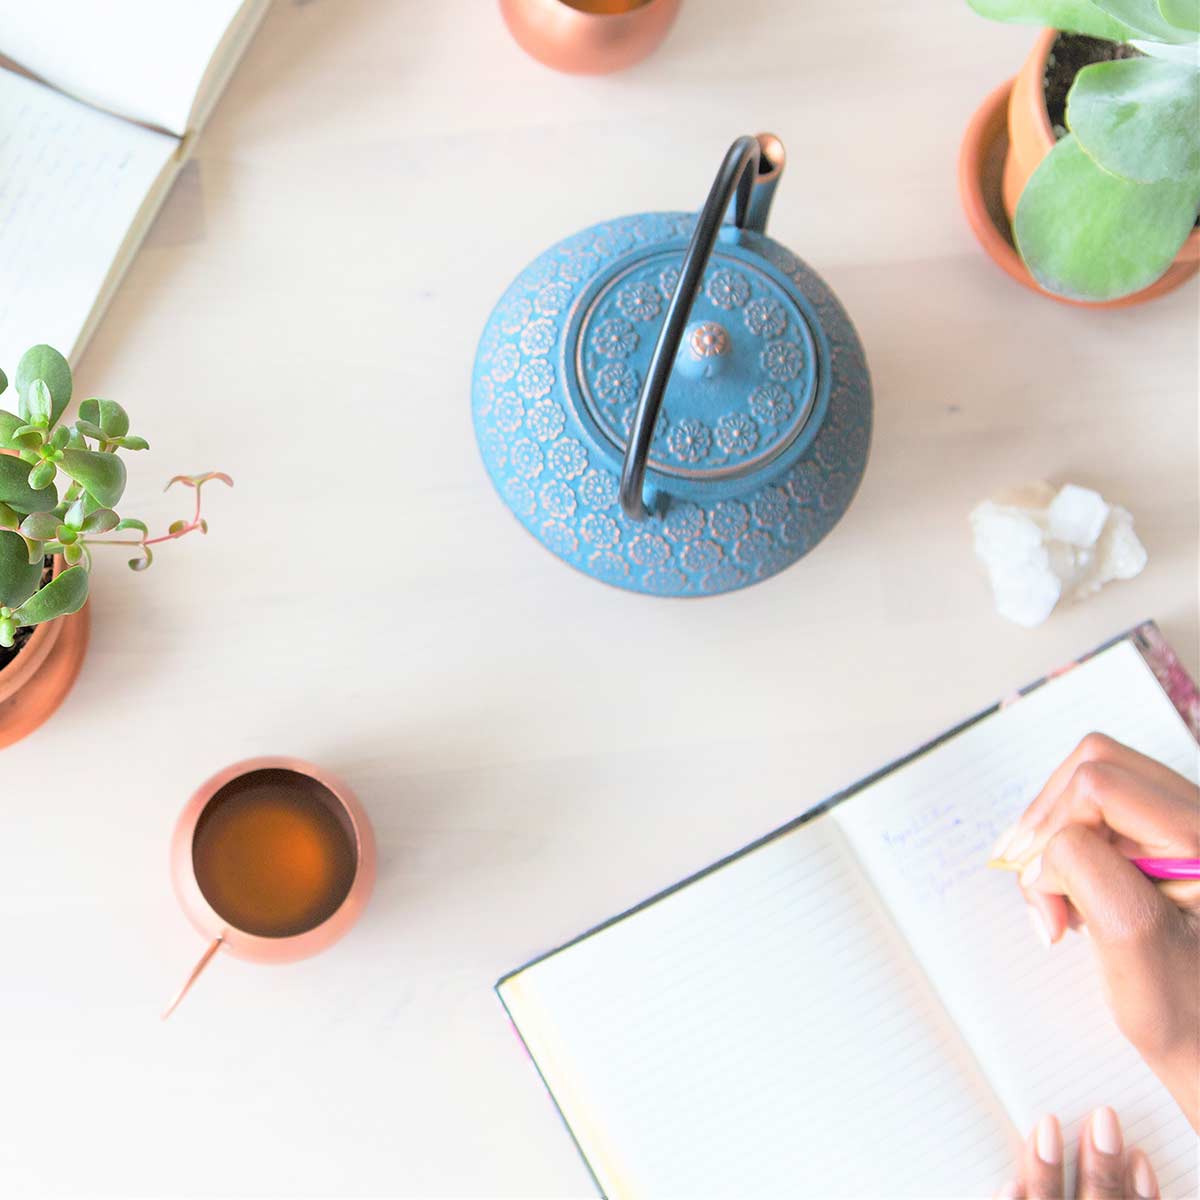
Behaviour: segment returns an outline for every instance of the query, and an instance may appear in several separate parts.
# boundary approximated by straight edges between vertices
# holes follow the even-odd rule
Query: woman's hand
[[[1127,860],[1131,857],[1200,857],[1200,789],[1168,768],[1102,735],[1089,735],[1058,768],[1018,822],[998,843],[993,855],[1020,870],[1020,886],[1050,944],[1059,940],[1068,928],[1086,927],[1104,974],[1108,1000],[1121,1030],[1177,1099],[1194,1129],[1200,1126],[1200,881],[1178,881],[1156,885]]]
[[[1080,1131],[1075,1198],[1081,1200],[1156,1200],[1160,1195],[1155,1175],[1145,1154],[1137,1149],[1125,1147],[1118,1119],[1112,1109],[1102,1108],[1095,1111]],[[1062,1134],[1055,1116],[1045,1116],[1026,1139],[1018,1176],[997,1193],[997,1200],[1061,1200],[1065,1192]]]

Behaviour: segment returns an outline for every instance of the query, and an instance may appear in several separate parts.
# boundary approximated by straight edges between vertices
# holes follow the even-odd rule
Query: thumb
[[[1178,908],[1099,831],[1089,826],[1068,823],[1049,839],[1041,856],[1033,860],[1021,875],[1021,885],[1029,890],[1065,896],[1085,920],[1088,932],[1111,978],[1114,969],[1122,975],[1145,964],[1144,959],[1157,953],[1182,915]]]

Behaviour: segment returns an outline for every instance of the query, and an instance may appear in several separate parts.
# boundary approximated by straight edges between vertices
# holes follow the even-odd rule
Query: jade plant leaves
[[[1200,134],[1196,131],[1200,113],[1200,72],[1188,67],[1141,58],[1093,64],[1079,72],[1067,98],[1067,119],[1069,127],[1087,153],[1103,168],[1125,178],[1142,182],[1156,182],[1163,179],[1186,180],[1200,179]]]
[[[105,438],[119,438],[127,434],[130,426],[129,418],[124,408],[114,401],[93,398],[82,401],[79,408],[79,418],[99,429]]]
[[[29,546],[24,537],[13,531],[0,531],[0,606],[14,608],[22,604],[31,597],[37,588],[43,574],[44,564],[41,558],[31,564]]]
[[[0,455],[0,502],[5,503],[22,515],[52,510],[58,504],[58,495],[53,483],[39,489],[31,488],[29,482],[30,466],[22,460],[9,455]]]
[[[73,479],[82,485],[102,506],[112,508],[118,504],[124,491],[126,480],[126,469],[121,459],[114,454],[68,448],[62,452],[62,469]]]
[[[62,572],[17,608],[12,615],[17,625],[31,626],[79,611],[86,601],[88,593],[88,575],[84,566],[72,566]]]
[[[1195,34],[1186,28],[1182,28],[1166,19],[1159,7],[1158,0],[1093,0],[1096,6],[1135,31],[1132,35],[1121,40],[1138,40],[1145,39],[1174,44],[1184,43],[1194,40]]]
[[[30,424],[44,428],[49,426],[52,412],[52,403],[50,390],[43,379],[39,378],[31,381],[25,397],[25,406]]]
[[[34,380],[41,379],[49,390],[52,402],[50,424],[55,424],[70,402],[72,391],[72,379],[69,365],[61,353],[48,345],[33,346],[25,352],[18,364],[15,376],[15,382],[20,402],[18,410],[25,419],[29,419],[25,406],[30,386]]]
[[[1193,31],[1200,31],[1200,0],[1158,0],[1158,9],[1165,20],[1177,28]]]
[[[27,424],[22,418],[8,411],[0,409],[0,449],[19,449],[18,445],[12,441],[12,436],[16,430]]]
[[[969,5],[984,17],[1005,22],[1035,24],[1119,42],[1138,36],[1135,31],[1113,16],[1101,10],[1090,0],[968,0]]]
[[[1061,139],[1032,175],[1018,203],[1014,224],[1018,249],[1040,286],[1064,297],[1091,300],[1117,299],[1148,286],[1165,271],[1195,221],[1200,184],[1168,180],[1150,184],[1136,184],[1103,170],[1086,154],[1073,134]]]

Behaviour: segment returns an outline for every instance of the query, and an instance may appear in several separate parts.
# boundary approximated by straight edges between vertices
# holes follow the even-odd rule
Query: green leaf
[[[52,484],[41,490],[30,489],[28,481],[29,465],[23,460],[9,455],[0,455],[0,502],[4,502],[23,515],[33,512],[50,511],[55,507],[58,501],[57,491]]]
[[[28,483],[30,488],[35,491],[41,490],[54,481],[56,474],[56,468],[53,462],[41,461],[28,472]]]
[[[1009,23],[1034,24],[1087,35],[1112,41],[1123,42],[1136,35],[1135,30],[1100,9],[1090,0],[967,0],[975,11],[988,18]]]
[[[32,380],[28,388],[26,396],[21,399],[24,411],[30,424],[42,428],[49,428],[52,407],[50,391],[44,380],[40,379]]]
[[[11,648],[15,642],[15,637],[16,623],[10,618],[2,618],[0,621],[0,647]]]
[[[74,427],[81,435],[100,441],[104,439],[104,434],[101,428],[97,425],[81,417],[74,422]]]
[[[128,560],[128,565],[132,570],[140,572],[148,568],[153,563],[153,555],[151,549],[147,546],[143,546],[144,557],[132,559]]]
[[[7,389],[8,383],[7,377],[4,371],[0,368],[0,395]]]
[[[185,519],[179,519],[170,523],[168,530],[168,535],[174,535],[182,532],[187,527],[188,523]]]
[[[50,444],[56,449],[62,449],[66,448],[70,441],[70,430],[64,426],[59,426],[53,433],[50,438]]]
[[[63,523],[73,529],[81,529],[87,515],[84,504],[84,499],[80,495],[67,509],[63,516]]]
[[[60,522],[52,513],[41,512],[28,515],[20,524],[20,531],[25,537],[44,542],[56,539]]]
[[[68,449],[63,451],[62,468],[70,477],[78,482],[104,507],[114,508],[120,501],[126,482],[126,470],[123,462],[115,455],[89,450]]]
[[[72,391],[72,379],[69,365],[60,352],[45,344],[31,347],[22,357],[16,369],[15,382],[18,395],[22,400],[26,400],[29,387],[35,379],[43,380],[50,392],[52,400],[50,424],[55,424],[70,402]]]
[[[7,504],[0,502],[0,528],[16,529],[21,524],[22,516]]]
[[[81,562],[83,555],[83,549],[79,544],[72,543],[64,546],[62,554],[65,562],[70,566],[75,566]]]
[[[1200,0],[1158,0],[1158,8],[1163,18],[1170,24],[1178,28],[1196,32],[1200,32]],[[0,387],[0,393],[4,388]]]
[[[1097,7],[1135,31],[1133,35],[1122,40],[1150,40],[1173,44],[1180,44],[1194,40],[1195,35],[1184,28],[1179,28],[1165,20],[1156,0],[1092,0]]]
[[[0,449],[15,449],[19,448],[12,440],[13,433],[26,423],[16,414],[0,409]]]
[[[148,535],[149,530],[147,524],[139,519],[131,518],[122,518],[116,526],[114,531],[120,531],[129,529],[133,529],[140,532],[144,535]]]
[[[23,603],[36,591],[44,570],[44,564],[40,557],[36,563],[31,563],[28,547],[24,538],[15,532],[3,531],[0,535],[0,605],[15,608]]]
[[[1200,179],[1200,73],[1190,68],[1146,58],[1092,64],[1078,73],[1067,97],[1067,123],[1085,152],[1106,170],[1129,180],[1148,182],[1170,179],[1181,181]]]
[[[150,447],[147,440],[139,436],[132,435],[112,439],[113,444],[127,450],[135,451],[148,450]]]
[[[112,509],[100,508],[91,513],[84,519],[80,528],[82,533],[108,533],[119,526],[119,517]]]
[[[12,438],[15,447],[22,449],[36,449],[45,443],[45,431],[35,425],[25,424],[13,431]]]
[[[92,398],[82,401],[79,410],[79,415],[82,419],[99,427],[107,438],[119,438],[128,433],[130,423],[128,415],[122,406],[115,401]]]
[[[1070,298],[1094,301],[1115,300],[1144,288],[1163,274],[1193,226],[1200,197],[1200,185],[1168,181],[1138,185],[1106,172],[1090,159],[1072,134],[1059,141],[1034,172],[1020,197],[1013,225],[1018,248],[1038,283],[1050,292]]]
[[[31,626],[79,611],[86,601],[88,592],[88,573],[82,566],[72,566],[62,572],[27,600],[12,615],[19,625]]]

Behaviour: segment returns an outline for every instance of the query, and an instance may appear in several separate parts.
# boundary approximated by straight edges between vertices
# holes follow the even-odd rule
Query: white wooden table
[[[583,1196],[591,1185],[490,989],[499,974],[769,828],[1016,685],[1145,617],[1154,616],[1194,670],[1197,656],[1197,288],[1137,310],[1095,314],[1047,303],[1012,284],[977,250],[957,204],[954,175],[958,138],[976,102],[1019,64],[1033,32],[988,25],[960,3],[874,5],[871,16],[790,0],[690,0],[660,53],[625,75],[594,80],[556,76],[520,54],[487,0],[278,0],[79,369],[79,393],[119,397],[155,450],[135,467],[127,498],[159,524],[181,514],[187,497],[159,494],[168,474],[219,467],[236,476],[236,491],[211,493],[211,537],[165,549],[148,576],[133,576],[119,557],[97,569],[93,644],[77,687],[54,721],[0,759],[0,1194],[7,1196]],[[476,454],[467,399],[476,338],[495,298],[527,261],[558,237],[614,214],[698,206],[729,140],[766,127],[782,135],[790,156],[771,231],[825,274],[857,321],[875,378],[877,431],[865,483],[847,518],[812,557],[764,586],[691,603],[644,599],[589,582],[538,547],[498,501]],[[272,751],[315,759],[346,776],[372,814],[382,852],[377,893],[361,925],[324,957],[274,969],[219,959],[169,1024],[157,1014],[203,947],[174,904],[167,875],[168,835],[196,783],[228,761]],[[1028,632],[997,619],[971,556],[965,513],[992,489],[1039,475],[1090,484],[1132,509],[1151,556],[1146,573]],[[630,710],[620,683],[638,673],[641,704]],[[364,454],[374,454],[366,482],[346,483]]]

